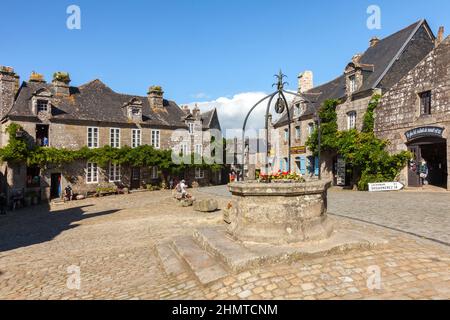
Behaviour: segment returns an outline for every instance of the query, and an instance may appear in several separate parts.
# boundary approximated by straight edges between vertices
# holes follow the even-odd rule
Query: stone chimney
[[[445,31],[444,26],[440,26],[439,29],[438,34],[436,40],[436,46],[438,46],[444,39],[444,35]]]
[[[312,89],[314,87],[313,78],[313,72],[311,71],[304,71],[303,73],[299,74],[298,79],[298,91],[299,93],[303,93],[308,91]]]
[[[32,73],[30,75],[29,82],[42,83],[46,83],[46,82],[43,75],[35,72],[36,71],[32,71]]]
[[[198,118],[200,116],[200,112],[201,113],[199,108],[197,104],[195,104],[195,106],[193,110],[192,111],[193,116],[194,118]]]
[[[148,94],[148,98],[150,106],[153,109],[161,109],[164,107],[163,100],[163,96],[164,92],[160,86],[151,86],[149,89]]]
[[[13,67],[0,66],[0,118],[3,118],[10,109],[14,102],[15,96],[19,88],[19,82],[20,78],[14,71]]]
[[[70,94],[70,82],[71,80],[69,74],[66,72],[55,72],[53,75],[53,82],[52,80],[53,87],[55,91],[55,95],[64,96],[69,96]]]
[[[190,114],[190,109],[188,105],[185,105],[181,107],[182,111],[184,112],[186,116]]]
[[[374,47],[379,43],[380,39],[378,37],[374,36],[374,38],[373,36],[369,42],[370,46],[370,47]]]

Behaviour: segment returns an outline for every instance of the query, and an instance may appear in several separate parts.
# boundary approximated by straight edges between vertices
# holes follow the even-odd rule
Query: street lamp
[[[315,121],[317,121],[318,127],[318,179],[321,180],[321,120],[319,112],[319,110],[317,110],[314,115],[315,117]]]

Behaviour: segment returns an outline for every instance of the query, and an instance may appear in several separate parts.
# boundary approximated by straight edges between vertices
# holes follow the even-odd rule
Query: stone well
[[[333,232],[333,226],[327,216],[327,191],[332,184],[322,180],[313,182],[293,183],[273,183],[237,182],[229,184],[229,189],[232,194],[232,200],[228,212],[228,217],[224,220],[228,223],[227,232],[238,240],[263,243],[282,244],[322,240],[327,239]]]

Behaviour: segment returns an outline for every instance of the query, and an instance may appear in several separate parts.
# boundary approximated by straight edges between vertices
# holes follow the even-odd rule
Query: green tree
[[[338,131],[336,107],[340,104],[338,100],[326,100],[320,109],[319,114],[322,123],[321,128],[321,150],[337,153],[345,159],[346,163],[354,168],[355,172],[359,173],[357,184],[359,190],[367,190],[369,183],[390,181],[395,180],[402,169],[407,163],[411,156],[409,152],[404,151],[397,154],[392,155],[387,152],[388,141],[377,138],[374,133],[374,112],[379,103],[381,96],[376,94],[370,101],[367,111],[364,116],[363,125],[363,129],[361,132],[355,129],[344,131]],[[307,146],[316,154],[318,151],[318,130],[316,129],[307,142]]]

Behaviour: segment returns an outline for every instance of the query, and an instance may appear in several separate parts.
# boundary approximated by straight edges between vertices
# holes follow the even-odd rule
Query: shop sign
[[[291,154],[305,154],[306,152],[306,146],[298,146],[294,147],[291,147]]]
[[[406,132],[405,135],[408,141],[410,141],[418,138],[427,137],[442,137],[443,135],[444,128],[438,127],[419,127]]]

